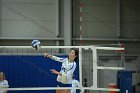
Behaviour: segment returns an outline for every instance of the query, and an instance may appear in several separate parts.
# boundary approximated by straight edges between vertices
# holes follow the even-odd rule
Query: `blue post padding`
[[[61,63],[59,62],[57,62],[48,58],[44,58],[43,56],[0,56],[0,71],[3,71],[5,74],[7,80],[8,80],[10,88],[27,87],[56,87],[57,82],[56,81],[57,75],[54,74],[50,72],[50,69],[57,69],[55,70],[60,71],[61,67]],[[55,90],[49,90],[45,91],[10,91],[7,93],[29,93],[27,92],[34,93],[55,93]],[[77,67],[74,73],[76,74],[76,79],[79,79],[79,69],[78,64],[77,62]],[[65,54],[64,56],[60,56],[63,57],[67,57]]]
[[[132,90],[133,92],[132,83],[132,73],[133,72],[129,71],[121,70],[123,71],[118,71],[117,76],[117,83],[119,90],[120,88],[120,93],[126,93],[127,90],[128,92],[129,93],[133,93]]]

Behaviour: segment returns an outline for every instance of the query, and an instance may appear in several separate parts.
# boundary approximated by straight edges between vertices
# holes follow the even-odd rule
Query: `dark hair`
[[[73,73],[72,75],[72,79],[74,79],[75,78]]]
[[[76,48],[74,48],[70,49],[75,51],[75,55],[77,57],[73,60],[76,62],[78,61],[79,57],[79,50]]]

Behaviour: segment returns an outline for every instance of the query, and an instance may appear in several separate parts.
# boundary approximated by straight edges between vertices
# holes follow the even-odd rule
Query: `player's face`
[[[74,60],[76,56],[75,53],[74,49],[73,51],[72,49],[69,54],[69,59]]]
[[[0,81],[3,80],[4,77],[2,73],[0,73]]]

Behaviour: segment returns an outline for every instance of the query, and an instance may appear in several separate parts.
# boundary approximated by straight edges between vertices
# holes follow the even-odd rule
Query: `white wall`
[[[1,11],[1,24],[0,37],[11,38],[9,39],[15,38],[19,39],[21,38],[25,39],[32,38],[45,38],[56,37],[56,28],[58,24],[56,24],[57,20],[58,20],[56,16],[57,14],[58,16],[57,11],[56,0],[1,0],[1,7],[0,5]]]

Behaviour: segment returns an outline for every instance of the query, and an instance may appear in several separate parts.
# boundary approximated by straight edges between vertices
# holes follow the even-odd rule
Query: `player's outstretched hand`
[[[52,55],[47,54],[49,53],[44,53],[44,57],[52,58]]]
[[[51,69],[50,71],[55,74],[56,74],[58,73],[59,72],[54,69]]]
[[[50,71],[55,74],[63,76],[62,75],[62,74],[54,69],[51,69]]]

